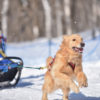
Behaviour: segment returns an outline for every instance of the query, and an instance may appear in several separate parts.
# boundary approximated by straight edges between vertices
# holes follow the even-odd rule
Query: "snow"
[[[80,88],[80,93],[78,94],[76,94],[71,91],[70,95],[69,96],[69,100],[100,100],[100,61],[100,52],[99,54],[100,48],[100,38],[98,35],[98,37],[94,39],[88,39],[87,41],[85,37],[84,39],[86,44],[83,55],[83,69],[88,79],[88,87],[86,88]],[[22,72],[21,78],[18,84],[15,88],[9,88],[0,90],[0,100],[41,100],[42,92],[42,86],[44,79],[44,75],[46,71],[46,69],[40,70],[34,69],[30,69],[24,68]],[[41,66],[45,66],[45,61],[48,56],[49,56],[48,51],[49,53],[48,46],[48,40],[46,39],[39,39],[32,42],[18,43],[13,43],[7,44],[7,55],[10,56],[17,56],[21,57],[24,61],[24,66],[32,66],[36,67]],[[59,46],[61,42],[61,38],[57,38],[59,39],[53,39],[51,44],[52,44],[51,48],[52,50],[51,55],[54,56],[56,52],[59,48]],[[62,94],[61,90],[58,90],[48,96],[49,98],[49,100],[62,100]]]

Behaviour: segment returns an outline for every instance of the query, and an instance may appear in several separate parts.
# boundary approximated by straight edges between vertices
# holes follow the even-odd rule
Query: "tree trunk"
[[[56,9],[56,21],[57,31],[57,35],[58,37],[62,36],[63,33],[62,28],[62,14],[60,2],[59,0],[56,0],[56,5],[55,3]]]
[[[3,20],[1,21],[2,27],[2,31],[5,37],[7,37],[8,25],[8,14],[7,16],[8,12],[9,4],[9,0],[5,0],[3,1],[2,12],[1,10],[2,14],[1,19]]]
[[[52,21],[51,16],[51,10],[48,0],[42,0],[43,5],[44,9],[45,17],[45,31],[46,37],[51,38],[51,19]]]
[[[71,11],[70,7],[71,3],[70,5],[70,0],[64,0],[64,8],[65,18],[66,30],[66,34],[72,34],[71,21]]]
[[[92,0],[93,4],[92,2],[92,7],[93,11],[92,9],[93,13],[92,20],[93,18],[92,25],[93,29],[92,30],[92,36],[94,39],[96,35],[94,34],[96,34],[95,29],[97,21],[97,1],[96,0]]]

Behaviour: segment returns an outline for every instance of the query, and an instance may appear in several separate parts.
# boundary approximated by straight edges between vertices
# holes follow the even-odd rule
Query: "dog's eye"
[[[76,39],[74,39],[71,41],[76,41]]]

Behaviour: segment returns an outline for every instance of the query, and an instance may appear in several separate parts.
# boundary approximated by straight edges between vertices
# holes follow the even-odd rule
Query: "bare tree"
[[[96,34],[95,30],[95,26],[97,22],[97,1],[96,0],[92,0],[93,4],[92,2],[92,10],[93,8],[92,12],[93,10],[92,23],[92,28],[93,26],[92,33],[92,37],[95,38],[95,32]]]
[[[51,38],[51,19],[52,21],[51,16],[51,10],[48,0],[42,0],[43,5],[44,9],[45,17],[45,33],[48,38]]]
[[[71,3],[70,5],[70,0],[64,0],[64,9],[65,17],[66,29],[66,34],[72,34],[71,21],[71,11],[70,7]]]
[[[62,14],[60,2],[59,0],[56,0],[56,5],[55,3],[56,9],[56,20],[57,32],[57,36],[62,36],[63,32],[62,29]]]
[[[2,30],[3,34],[7,37],[8,22],[7,23],[8,16],[7,16],[9,5],[9,0],[5,0],[3,1],[2,12],[1,10],[2,18],[1,16],[2,21],[1,22],[2,26]]]

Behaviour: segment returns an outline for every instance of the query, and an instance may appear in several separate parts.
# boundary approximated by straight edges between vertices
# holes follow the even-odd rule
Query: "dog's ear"
[[[69,35],[65,35],[64,34],[62,43],[60,47],[64,49],[65,49],[68,42],[68,39]]]
[[[63,40],[66,44],[69,40],[70,35],[65,35],[63,36]]]
[[[63,38],[63,40],[67,40],[68,39],[70,35],[64,35]]]
[[[67,36],[65,34],[63,37],[63,40],[65,40]]]
[[[65,35],[64,34],[62,43],[65,44],[65,40],[66,42],[67,35]]]

